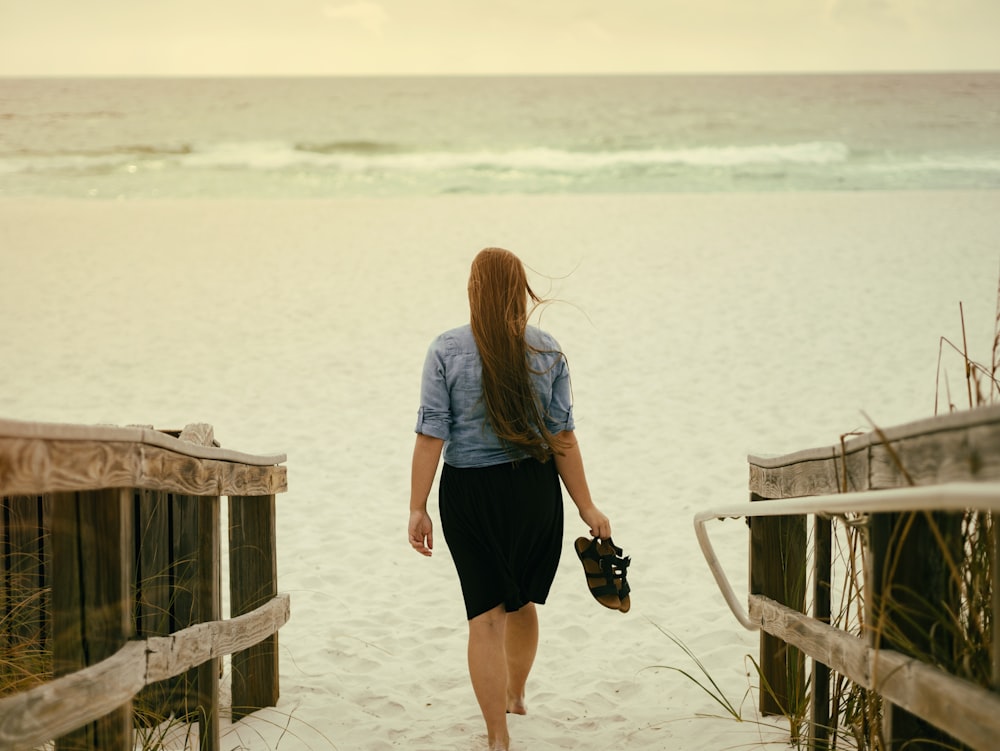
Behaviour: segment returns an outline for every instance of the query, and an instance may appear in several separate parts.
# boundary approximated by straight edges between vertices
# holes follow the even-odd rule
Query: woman
[[[560,478],[593,537],[611,538],[610,520],[592,502],[574,429],[568,367],[555,339],[527,323],[529,298],[534,306],[543,302],[528,285],[523,265],[511,251],[488,247],[474,258],[469,279],[470,324],[443,333],[430,346],[424,366],[412,469],[409,529],[410,544],[419,554],[432,555],[434,526],[427,512],[428,497],[443,450],[444,466],[438,488],[442,528],[459,575],[469,624],[468,659],[471,681],[485,721],[490,751],[508,750],[507,713],[525,714],[525,686],[538,646],[538,623],[535,605],[544,603],[556,572],[562,544],[563,518]]]

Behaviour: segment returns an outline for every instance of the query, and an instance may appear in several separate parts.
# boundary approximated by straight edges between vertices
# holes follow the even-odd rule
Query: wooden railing
[[[1000,408],[990,406],[841,440],[837,445],[778,457],[749,457],[751,503],[704,510],[695,517],[696,532],[711,569],[737,619],[747,628],[760,630],[761,712],[782,715],[803,701],[809,701],[809,748],[824,749],[833,745],[829,730],[837,725],[837,706],[831,706],[831,670],[883,698],[880,740],[886,749],[995,748],[1000,728],[1000,593],[995,583],[1000,549],[992,523],[1000,504]],[[751,564],[748,613],[742,609],[712,549],[706,529],[707,521],[742,516],[749,519]],[[976,681],[951,673],[947,652],[954,653],[955,623],[984,603],[972,604],[970,596],[987,596],[978,641],[963,644],[965,662],[985,664],[987,676]],[[831,625],[831,584],[852,575],[860,578],[860,634]],[[862,532],[863,558],[854,574],[833,569],[831,523],[835,518]],[[987,593],[971,591],[967,573],[969,523],[992,532],[979,540],[990,548],[980,563]],[[808,689],[803,656],[813,659]]]
[[[220,658],[231,653],[232,711],[234,719],[278,702],[277,631],[289,618],[289,597],[276,591],[275,495],[288,489],[284,456],[254,456],[217,447],[210,426],[198,424],[170,434],[144,427],[95,427],[0,420],[0,659],[0,686],[16,692],[0,699],[0,749],[28,749],[56,738],[56,749],[133,749],[134,724],[155,725],[169,719],[198,722],[200,749],[218,750]],[[222,620],[220,569],[220,496],[229,496],[230,619]]]

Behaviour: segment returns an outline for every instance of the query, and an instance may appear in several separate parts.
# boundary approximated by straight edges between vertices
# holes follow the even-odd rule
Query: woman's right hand
[[[433,522],[426,511],[415,510],[410,512],[410,516],[408,528],[409,541],[414,550],[429,558],[432,554],[433,542]]]

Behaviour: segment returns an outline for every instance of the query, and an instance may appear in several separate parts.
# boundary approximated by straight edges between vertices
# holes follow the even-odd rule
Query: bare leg
[[[537,611],[534,603],[529,603],[515,612],[507,613],[505,644],[507,679],[506,707],[508,712],[521,715],[526,714],[525,693],[526,683],[536,655],[539,637]]]
[[[473,687],[486,724],[490,751],[508,751],[509,739],[506,718],[507,684],[507,672],[505,650],[506,613],[503,605],[499,605],[493,609],[474,618],[469,621],[468,664]]]

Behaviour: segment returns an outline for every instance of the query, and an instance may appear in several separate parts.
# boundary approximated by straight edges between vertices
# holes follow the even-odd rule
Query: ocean
[[[459,194],[582,194],[1000,189],[1000,73],[942,73],[936,74],[432,77],[0,79],[0,197],[149,198],[290,198],[412,196]]]

